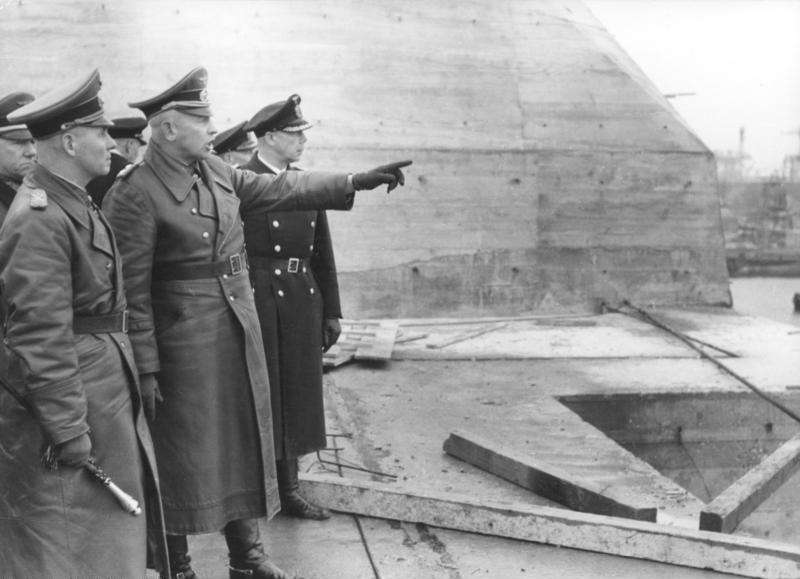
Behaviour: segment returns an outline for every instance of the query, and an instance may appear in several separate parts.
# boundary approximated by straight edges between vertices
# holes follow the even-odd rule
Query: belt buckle
[[[122,332],[127,334],[128,333],[129,325],[129,312],[126,308],[122,313]]]
[[[300,259],[298,258],[289,258],[288,260],[288,264],[287,271],[291,273],[296,273],[299,271],[299,267]]]
[[[238,275],[243,271],[243,267],[242,258],[240,254],[236,254],[229,257],[229,261],[232,275]]]

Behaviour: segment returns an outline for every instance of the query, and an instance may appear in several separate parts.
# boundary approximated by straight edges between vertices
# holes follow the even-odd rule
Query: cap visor
[[[27,141],[33,139],[32,135],[28,129],[24,127],[6,127],[0,128],[0,137],[8,140],[23,141]]]

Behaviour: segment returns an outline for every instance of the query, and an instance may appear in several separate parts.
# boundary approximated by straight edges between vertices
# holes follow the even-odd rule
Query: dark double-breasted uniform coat
[[[322,382],[322,332],[324,319],[342,317],[333,249],[325,210],[304,211],[260,213],[244,217],[244,228],[257,311],[259,317],[269,373],[276,454],[277,459],[296,457],[325,447],[325,427]],[[243,168],[262,174],[275,174],[256,154]]]
[[[234,169],[215,157],[187,166],[167,154],[157,143],[151,142],[143,161],[121,175],[107,195],[103,207],[115,231],[124,260],[125,281],[131,307],[131,336],[140,373],[156,372],[164,399],[151,426],[157,452],[168,531],[176,533],[199,533],[218,530],[231,520],[274,515],[279,510],[268,377],[264,348],[247,270],[197,279],[165,279],[180,268],[224,262],[244,251],[242,215],[270,210],[289,210],[317,208],[348,209],[353,201],[346,175],[294,172],[275,177]]]
[[[130,164],[126,157],[115,151],[112,151],[110,169],[108,173],[94,178],[87,184],[86,189],[89,194],[97,205],[101,206],[104,196],[113,184],[117,176],[126,166]]]
[[[156,542],[165,549],[153,448],[138,389],[138,378],[129,341],[121,324],[118,331],[79,333],[73,326],[83,318],[119,314],[126,309],[121,262],[110,227],[82,189],[38,165],[25,179],[0,230],[0,286],[12,385],[25,397],[33,415],[3,388],[0,393],[0,575],[11,577],[140,577],[144,575],[148,520]],[[46,470],[41,461],[43,443],[60,444],[89,431],[96,460],[116,484],[146,506],[148,517],[135,517],[123,511],[109,491],[83,469],[61,466],[56,470]]]
[[[0,180],[0,225],[3,222],[16,193],[16,189],[1,179]]]

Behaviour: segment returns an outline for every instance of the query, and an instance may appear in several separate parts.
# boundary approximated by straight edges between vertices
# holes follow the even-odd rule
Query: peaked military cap
[[[213,142],[213,147],[216,154],[220,155],[226,152],[239,149],[244,150],[251,150],[256,147],[256,143],[245,129],[247,121],[243,121],[221,132],[216,135]]]
[[[173,85],[161,93],[153,97],[140,101],[128,103],[131,107],[139,109],[144,113],[148,120],[157,114],[172,109],[189,114],[206,117],[212,116],[207,94],[207,70],[202,67],[196,67]]]
[[[8,121],[12,123],[23,123],[27,126],[34,138],[43,138],[77,126],[96,127],[109,127],[113,125],[105,116],[101,100],[98,95],[101,86],[100,73],[96,69],[88,75],[64,86],[53,89],[39,98],[9,114]]]
[[[8,120],[7,115],[12,112],[33,101],[34,99],[33,95],[23,92],[15,92],[0,98],[0,137],[12,140],[20,140],[25,141],[31,139],[32,135],[24,124],[13,124]]]
[[[262,137],[265,133],[274,131],[297,132],[309,129],[313,125],[304,119],[299,106],[301,99],[299,95],[293,94],[285,101],[276,102],[266,106],[257,112],[250,120],[245,127],[245,131],[253,131],[257,137]]]
[[[137,139],[142,145],[146,144],[142,134],[143,130],[147,127],[147,120],[141,117],[122,117],[112,119],[113,125],[108,131],[112,138],[128,138]]]

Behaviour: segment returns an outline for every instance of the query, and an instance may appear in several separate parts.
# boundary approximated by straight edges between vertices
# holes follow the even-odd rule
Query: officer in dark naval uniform
[[[0,225],[3,220],[25,175],[32,169],[36,156],[36,151],[33,138],[25,125],[17,124],[11,124],[8,120],[7,115],[34,100],[33,95],[22,92],[15,92],[0,98]]]
[[[214,127],[206,90],[207,72],[197,67],[161,94],[130,105],[146,114],[152,132],[143,161],[120,174],[102,206],[114,229],[123,256],[125,285],[131,307],[131,337],[148,405],[162,483],[172,576],[193,577],[186,536],[223,530],[229,551],[230,578],[283,579],[287,575],[267,558],[260,540],[258,517],[274,517],[280,506],[276,477],[269,385],[264,349],[244,252],[242,216],[276,210],[349,209],[355,190],[403,184],[402,161],[354,175],[292,171],[275,177],[232,168],[213,154]]]
[[[248,162],[252,156],[256,148],[257,144],[256,140],[252,133],[243,129],[248,121],[243,121],[217,134],[213,142],[214,152],[227,163],[235,167],[239,167]]]
[[[246,216],[244,221],[245,237],[269,372],[278,480],[283,513],[301,518],[326,519],[331,515],[327,510],[305,500],[299,493],[297,457],[324,448],[326,442],[322,382],[322,353],[335,343],[340,333],[341,310],[332,243],[325,210],[289,212],[272,212]],[[258,150],[242,168],[274,175],[297,170],[292,164],[300,160],[306,141],[304,131],[313,126],[301,116],[299,95],[292,95],[288,99],[265,106],[246,125],[245,130],[253,131],[258,140]]]
[[[143,136],[143,132],[147,125],[146,119],[139,117],[123,117],[112,119],[113,126],[108,131],[110,137],[114,140],[116,145],[111,154],[111,166],[108,174],[97,177],[88,183],[86,188],[95,203],[100,206],[105,195],[115,180],[118,173],[127,165],[139,161],[140,151],[147,143]]]
[[[6,331],[4,343],[10,356],[10,373],[17,395],[0,387],[0,575],[7,577],[145,577],[147,544],[160,544],[166,553],[156,474],[154,451],[138,388],[137,373],[127,333],[127,304],[122,282],[122,263],[110,226],[83,188],[90,179],[108,171],[113,142],[105,130],[112,124],[105,117],[98,94],[101,82],[96,71],[45,95],[9,114],[10,123],[25,123],[37,143],[38,161],[23,180],[0,232],[0,298]],[[82,468],[93,456],[118,485],[144,504],[148,517],[133,517]],[[52,470],[42,467],[41,447],[51,444],[60,467]],[[156,535],[147,538],[148,523]]]

